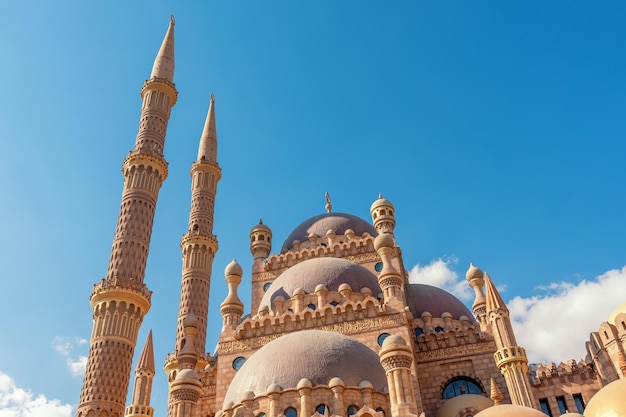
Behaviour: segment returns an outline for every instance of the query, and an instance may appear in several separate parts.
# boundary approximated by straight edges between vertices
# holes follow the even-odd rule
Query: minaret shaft
[[[188,229],[181,242],[181,246],[183,261],[181,291],[177,324],[176,342],[175,349],[179,350],[184,337],[183,326],[183,320],[189,313],[193,313],[197,318],[199,322],[196,340],[197,348],[202,354],[206,353],[206,337],[210,284],[213,260],[218,248],[218,242],[213,233],[214,209],[217,188],[217,184],[221,177],[221,170],[216,160],[217,139],[215,125],[214,99],[211,95],[211,101],[199,146],[198,159],[191,167],[191,202]]]
[[[93,326],[88,361],[77,411],[77,416],[85,416],[92,412],[98,415],[103,411],[110,415],[123,415],[135,346],[140,325],[150,306],[151,293],[143,282],[158,194],[161,186],[167,175],[167,163],[163,156],[164,141],[171,108],[176,102],[177,93],[173,82],[173,62],[168,77],[163,78],[153,77],[145,82],[141,92],[143,103],[139,127],[134,149],[124,160],[122,168],[124,179],[120,211],[116,228],[107,275],[95,285],[90,300],[93,310]],[[173,21],[169,25],[164,45],[173,61]],[[162,59],[160,50],[157,60]]]

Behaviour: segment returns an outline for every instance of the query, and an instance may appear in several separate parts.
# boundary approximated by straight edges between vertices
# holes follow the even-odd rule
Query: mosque
[[[242,267],[234,260],[224,271],[229,293],[220,305],[222,327],[216,352],[210,354],[205,350],[212,262],[219,245],[213,233],[215,197],[222,170],[218,164],[215,102],[212,96],[196,160],[191,166],[192,190],[189,226],[182,239],[182,280],[174,351],[164,358],[169,387],[167,417],[425,417],[556,416],[626,416],[626,303],[590,336],[587,359],[557,364],[529,364],[522,341],[516,339],[506,305],[490,277],[472,264],[466,272],[467,284],[476,292],[471,311],[451,294],[433,286],[409,283],[399,244],[395,238],[395,206],[381,196],[370,205],[371,220],[333,211],[330,196],[326,196],[326,211],[301,223],[281,243],[275,244],[271,229],[261,221],[250,231],[251,273],[244,276]],[[174,79],[174,22],[172,18],[150,75],[140,92],[143,102],[135,147],[123,161],[124,180],[121,205],[106,278],[95,284],[89,300],[93,309],[93,327],[87,366],[77,411],[77,417],[153,417],[150,399],[155,367],[151,332],[142,349],[134,375],[131,403],[126,404],[139,328],[150,307],[151,292],[143,281],[158,192],[169,171],[163,152],[170,111],[178,99]],[[237,290],[242,279],[251,279],[251,300],[246,301],[247,316]]]

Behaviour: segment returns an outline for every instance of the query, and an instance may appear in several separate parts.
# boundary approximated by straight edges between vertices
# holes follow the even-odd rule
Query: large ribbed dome
[[[291,249],[293,241],[296,240],[303,242],[307,240],[310,234],[314,234],[318,236],[325,236],[328,230],[332,230],[338,235],[344,235],[346,230],[350,229],[354,231],[355,235],[360,236],[366,232],[373,236],[377,235],[375,228],[369,223],[358,217],[350,214],[349,213],[326,213],[315,216],[306,220],[293,230],[290,235],[286,238],[281,250],[281,253]]]
[[[284,390],[296,388],[299,381],[304,378],[309,379],[313,385],[329,385],[329,381],[336,376],[342,379],[346,386],[358,387],[362,381],[369,381],[375,390],[382,392],[387,383],[385,373],[375,352],[363,344],[347,336],[332,332],[316,330],[304,330],[285,335],[267,344],[257,351],[247,360],[234,377],[225,396],[224,405],[232,401],[236,404],[240,402],[244,393],[250,391],[257,395],[265,394],[269,385],[276,384]]]
[[[381,291],[376,276],[364,267],[340,258],[324,257],[310,259],[295,265],[287,270],[276,279],[268,289],[260,303],[259,310],[265,307],[272,308],[272,303],[276,297],[281,296],[285,299],[290,299],[296,289],[300,288],[307,293],[314,293],[316,286],[323,283],[329,291],[338,291],[340,284],[349,284],[353,291],[358,292],[367,286],[376,297]]]
[[[409,284],[405,286],[406,297],[409,308],[415,318],[421,317],[422,313],[427,312],[431,313],[433,317],[438,318],[445,312],[450,313],[454,319],[458,319],[462,316],[466,316],[471,322],[474,322],[473,315],[465,305],[453,295],[442,289],[432,286],[424,284]]]

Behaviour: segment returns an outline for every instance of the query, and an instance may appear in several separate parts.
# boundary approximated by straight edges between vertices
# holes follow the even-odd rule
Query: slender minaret
[[[485,273],[486,297],[486,306],[487,318],[498,349],[494,355],[495,362],[505,379],[511,399],[513,404],[534,408],[535,403],[528,378],[528,360],[524,348],[517,345],[510,318],[509,311],[499,293],[487,273]]]
[[[173,83],[174,61],[174,21],[171,17],[169,27],[155,61],[150,79],[146,81],[141,91],[143,103],[138,132],[134,148],[124,160],[122,168],[124,179],[121,206],[106,277],[94,286],[90,301],[93,311],[93,325],[89,355],[77,412],[77,416],[84,416],[92,412],[99,416],[103,411],[110,415],[123,415],[131,369],[139,326],[150,307],[151,292],[143,282],[156,204],[159,190],[168,173],[163,153],[166,131],[171,109],[177,99],[177,92]]]
[[[183,260],[181,290],[178,317],[175,350],[182,349],[181,342],[184,338],[183,321],[189,313],[193,313],[198,321],[198,332],[195,338],[195,348],[204,356],[205,350],[210,283],[213,259],[218,248],[218,242],[213,233],[214,208],[217,184],[221,177],[221,170],[217,162],[217,141],[215,117],[215,97],[211,95],[209,108],[199,147],[197,159],[192,165],[190,172],[192,180],[191,206],[190,210],[188,230],[183,236],[181,243],[182,256]]]
[[[150,417],[154,415],[154,410],[150,405],[150,401],[152,384],[155,373],[154,356],[152,335],[152,331],[150,330],[136,368],[133,394],[131,404],[126,408],[125,417]]]

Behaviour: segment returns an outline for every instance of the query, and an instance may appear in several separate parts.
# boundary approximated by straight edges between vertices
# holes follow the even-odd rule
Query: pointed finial
[[[263,223],[262,218],[260,218],[259,223],[261,226]]]
[[[382,193],[379,193],[378,198],[378,199],[382,199]]]
[[[137,369],[149,369],[154,372],[155,368],[154,361],[153,340],[152,335],[152,330],[150,330],[147,337],[146,341],[137,365]]]
[[[492,378],[491,377],[490,382],[491,390],[490,397],[493,402],[494,402],[494,405],[500,405],[503,399],[503,396],[501,392],[494,379]]]
[[[170,23],[167,31],[155,60],[150,78],[156,78],[165,79],[173,83],[174,73],[174,28],[175,22],[172,14],[170,17]]]
[[[506,304],[503,300],[497,289],[493,283],[488,273],[485,270],[484,277],[485,281],[486,303],[486,312],[494,311],[500,309],[508,311]]]
[[[325,197],[326,203],[325,208],[328,214],[329,213],[330,213],[332,209],[332,204],[330,198],[330,196],[328,192],[325,193]]]
[[[213,93],[211,93],[210,103],[198,150],[198,154],[197,161],[202,161],[204,160],[216,162],[217,160],[217,140],[215,116],[215,99]]]

